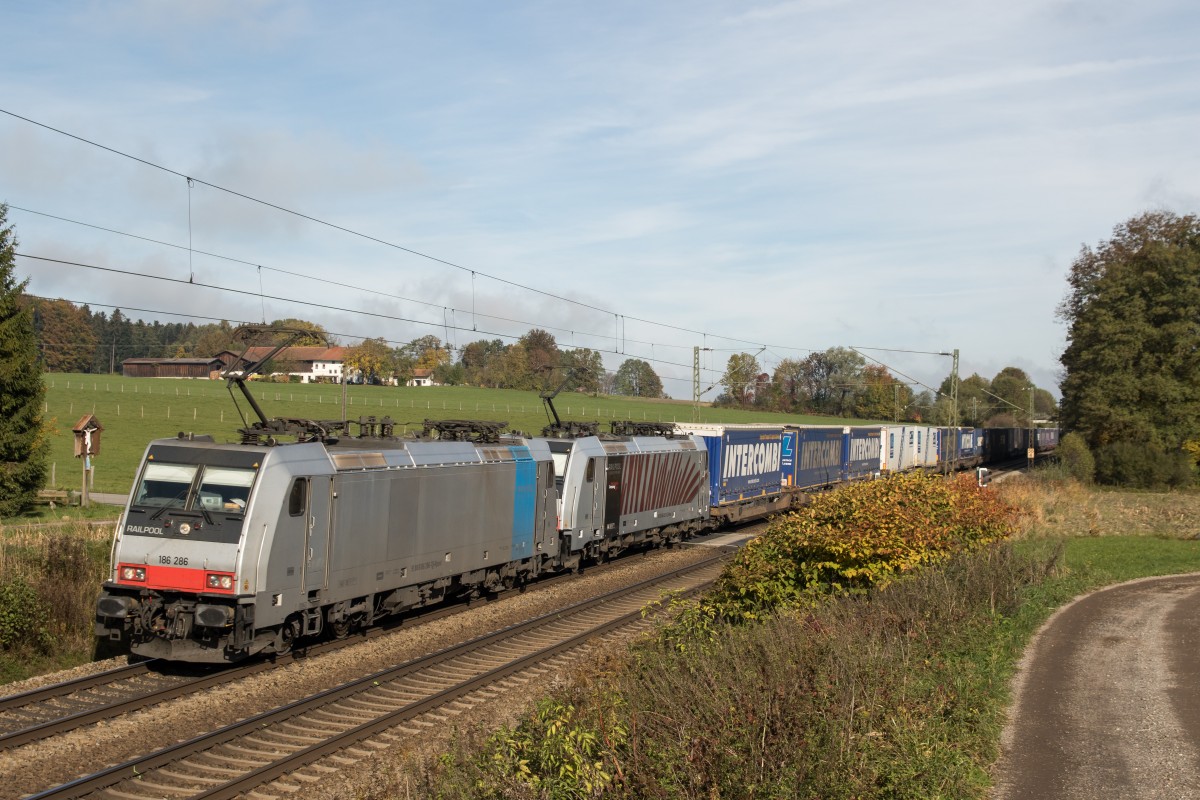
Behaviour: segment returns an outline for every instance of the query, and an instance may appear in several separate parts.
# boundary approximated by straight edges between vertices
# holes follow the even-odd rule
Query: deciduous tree
[[[728,361],[726,370],[721,381],[731,399],[744,409],[753,398],[755,384],[761,372],[761,368],[756,358],[748,353],[739,353],[731,356]]]
[[[547,376],[547,370],[560,364],[560,353],[553,335],[544,330],[534,328],[519,339],[518,344],[524,349],[531,381],[535,386],[544,384]]]
[[[195,356],[200,357],[211,358],[224,351],[239,353],[245,345],[234,338],[232,334],[234,329],[227,321],[223,321],[202,326],[197,329],[195,341],[192,349]]]
[[[663,388],[661,380],[648,362],[640,359],[626,359],[619,367],[614,377],[613,394],[640,397],[659,398],[663,396]]]
[[[575,389],[594,394],[599,392],[601,381],[604,375],[603,361],[599,352],[585,347],[561,352],[561,362],[564,368],[573,370],[574,377],[568,388]]]
[[[490,363],[504,352],[505,346],[499,338],[491,340],[479,340],[470,343],[463,347],[460,358],[460,362],[464,370],[466,382],[479,386],[494,387],[489,369]]]
[[[809,399],[810,409],[816,413],[843,414],[849,410],[849,403],[861,381],[861,373],[865,360],[855,351],[840,347],[834,347],[822,352],[809,354],[801,363],[800,381]]]
[[[270,326],[309,331],[309,334],[302,336],[291,342],[291,346],[332,346],[336,344],[335,340],[325,331],[324,327],[319,324],[296,318],[287,318],[273,321]],[[268,341],[264,341],[260,344],[268,344]]]
[[[358,345],[346,349],[344,356],[344,364],[347,375],[359,374],[364,383],[375,383],[392,377],[392,351],[383,338],[364,340]]]
[[[794,359],[782,359],[777,366],[772,376],[773,392],[777,400],[777,410],[787,412],[802,405],[808,399],[803,374],[803,365],[801,361]]]
[[[861,419],[879,420],[892,419],[897,413],[898,409],[907,403],[912,394],[911,389],[897,381],[883,365],[869,365],[863,368],[862,378],[863,386],[854,394],[853,415]]]
[[[1154,444],[1166,450],[1176,450],[1187,442],[1200,439],[1200,274],[1200,218],[1161,211],[1144,214],[1117,226],[1110,240],[1082,249],[1068,272],[1069,291],[1058,312],[1068,327],[1068,344],[1060,360],[1066,372],[1062,384],[1062,422],[1066,428],[1081,433],[1099,460],[1098,447],[1115,443]]]

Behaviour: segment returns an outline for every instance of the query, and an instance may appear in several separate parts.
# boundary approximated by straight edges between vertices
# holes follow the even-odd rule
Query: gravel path
[[[1026,653],[1018,675],[1011,719],[1005,731],[994,800],[1096,800],[1100,798],[1145,798],[1149,800],[1200,798],[1200,574],[1136,580],[1090,594],[1059,610],[1043,627]]]

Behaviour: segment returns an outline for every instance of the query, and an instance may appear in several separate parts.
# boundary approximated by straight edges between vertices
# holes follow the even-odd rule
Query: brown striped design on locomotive
[[[623,480],[620,515],[624,516],[650,510],[668,508],[699,502],[698,495],[708,480],[704,467],[703,453],[695,451],[676,452],[626,455],[623,467]]]

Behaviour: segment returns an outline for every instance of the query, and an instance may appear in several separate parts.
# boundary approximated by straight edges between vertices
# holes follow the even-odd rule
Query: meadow
[[[93,460],[93,492],[128,493],[148,441],[187,432],[212,435],[218,441],[237,441],[242,422],[224,381],[127,378],[116,375],[46,374],[47,397],[43,415],[51,431],[52,487],[80,490],[83,465],[74,457],[72,428],[84,414],[93,414],[103,427],[100,453]],[[345,409],[349,418],[391,416],[401,434],[420,430],[425,419],[482,419],[506,421],[510,428],[538,436],[549,419],[537,392],[467,387],[397,387],[348,385]],[[693,422],[692,402],[564,393],[554,400],[561,419],[607,423],[614,420]],[[330,384],[298,384],[252,381],[253,394],[267,415],[317,419],[342,419],[342,386]],[[721,408],[700,404],[697,421],[706,423],[759,422],[814,424],[846,424],[846,420]],[[238,391],[238,405],[251,421],[254,414]]]

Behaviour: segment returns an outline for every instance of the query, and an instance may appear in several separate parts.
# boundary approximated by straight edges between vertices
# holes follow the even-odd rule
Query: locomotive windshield
[[[240,513],[244,511],[256,473],[254,469],[157,463],[147,464],[134,496],[133,505],[159,507]]]
[[[239,512],[244,510],[256,472],[251,469],[206,466],[203,471],[197,497],[197,504],[206,509]]]

